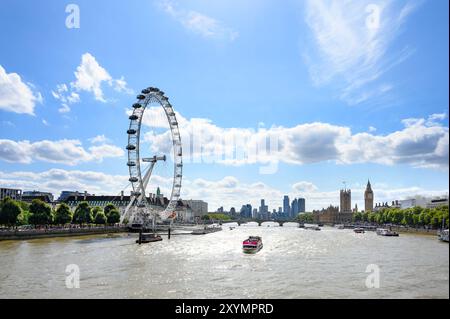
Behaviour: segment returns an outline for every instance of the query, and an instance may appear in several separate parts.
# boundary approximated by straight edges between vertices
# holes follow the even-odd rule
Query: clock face
[[[367,198],[370,199],[374,198],[373,197],[373,196],[370,192],[368,195],[367,193]]]

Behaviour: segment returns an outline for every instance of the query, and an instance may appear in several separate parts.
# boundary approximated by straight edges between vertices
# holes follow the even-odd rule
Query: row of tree
[[[82,225],[85,224],[93,224],[102,225],[119,223],[120,219],[120,214],[117,208],[112,204],[106,205],[104,209],[97,207],[92,207],[86,202],[82,202],[78,205],[73,214],[67,204],[63,203],[59,205],[55,211],[51,206],[40,200],[36,199],[30,204],[20,201],[16,201],[9,198],[4,198],[0,203],[0,225],[11,227],[22,225],[64,225],[69,223]]]
[[[353,215],[354,222],[364,222],[380,224],[391,224],[402,225],[412,227],[425,227],[440,228],[444,220],[446,228],[449,226],[449,206],[439,206],[441,207],[431,208],[414,207],[405,209],[395,208],[384,208],[377,212],[360,212]]]
[[[402,225],[410,227],[424,227],[441,228],[443,220],[447,229],[449,226],[449,206],[441,206],[434,208],[430,208],[414,207],[405,209],[393,208],[384,208],[376,212],[359,212],[353,214],[353,222],[363,222],[381,225],[386,224],[391,224]],[[299,222],[306,223],[313,223],[315,220],[313,213],[302,213],[304,214],[299,214],[297,218]]]

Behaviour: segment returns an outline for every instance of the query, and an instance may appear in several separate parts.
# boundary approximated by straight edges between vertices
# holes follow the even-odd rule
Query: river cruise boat
[[[365,233],[365,229],[363,228],[355,228],[354,231],[356,233]]]
[[[334,226],[335,228],[339,229],[343,229],[346,227],[342,224],[338,224]]]
[[[380,228],[378,228],[376,231],[377,235],[384,236],[393,237],[397,237],[400,235],[396,232],[388,229]]]
[[[443,229],[445,230],[441,230],[439,234],[439,240],[444,241],[442,242],[447,242],[448,244],[449,240],[449,229]]]
[[[243,242],[243,252],[249,254],[256,253],[262,249],[263,247],[262,238],[258,236],[250,236],[245,240]]]
[[[140,244],[143,243],[148,243],[153,242],[162,241],[162,237],[159,235],[155,233],[141,233],[140,232],[139,237],[136,241],[136,243]]]

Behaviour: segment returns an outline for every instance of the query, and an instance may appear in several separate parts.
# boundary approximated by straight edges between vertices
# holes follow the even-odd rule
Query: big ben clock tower
[[[374,195],[372,190],[371,187],[370,181],[368,181],[366,189],[364,194],[365,204],[365,212],[373,211]]]

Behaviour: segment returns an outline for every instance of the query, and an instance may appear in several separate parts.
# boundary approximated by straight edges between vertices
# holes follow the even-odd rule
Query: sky
[[[189,0],[71,1],[44,0],[40,1],[2,0],[0,8],[0,186],[53,192],[57,197],[62,190],[87,191],[94,194],[118,194],[122,190],[129,191],[126,145],[129,113],[139,91],[152,85],[164,91],[176,111],[183,143],[184,162],[181,198],[208,201],[210,212],[222,205],[226,210],[249,203],[258,208],[263,197],[271,210],[282,206],[283,195],[306,198],[307,211],[339,204],[339,188],[352,188],[352,204],[362,208],[365,185],[370,178],[376,203],[419,196],[448,196],[449,130],[448,1],[405,0],[391,1],[372,0],[368,1],[286,0],[282,5],[276,0],[220,1]],[[171,145],[161,107],[148,107],[142,129],[144,155],[171,154]],[[164,194],[169,193],[172,168],[169,160],[158,164],[150,182],[150,193],[160,186]]]

